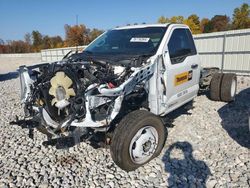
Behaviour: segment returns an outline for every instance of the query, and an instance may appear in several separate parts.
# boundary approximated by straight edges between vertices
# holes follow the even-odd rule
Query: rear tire
[[[232,73],[227,73],[229,74],[224,74],[221,84],[221,100],[225,102],[229,102],[234,100],[236,93],[237,84],[237,80],[236,75]]]
[[[167,131],[163,123],[159,117],[147,111],[143,110],[137,110],[130,113],[124,117],[116,128],[113,135],[110,148],[112,158],[115,163],[122,169],[126,171],[130,171],[134,170],[139,167],[148,162],[160,154],[161,151],[164,146],[167,135]]]
[[[216,101],[220,101],[221,99],[221,86],[223,75],[223,73],[215,73],[212,78],[210,84],[210,99]]]

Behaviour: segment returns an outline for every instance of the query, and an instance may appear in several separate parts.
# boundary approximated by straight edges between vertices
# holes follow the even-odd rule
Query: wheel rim
[[[235,78],[232,82],[231,87],[231,97],[234,97],[236,92],[236,81]]]
[[[137,164],[141,164],[146,162],[147,161],[152,157],[156,150],[158,143],[158,133],[156,129],[154,127],[150,126],[145,126],[137,131],[137,132],[132,139],[130,143],[129,150],[130,157],[133,162]]]

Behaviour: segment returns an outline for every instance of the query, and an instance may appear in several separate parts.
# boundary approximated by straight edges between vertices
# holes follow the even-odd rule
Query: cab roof
[[[130,29],[142,28],[151,27],[167,27],[167,26],[171,24],[169,23],[165,23],[167,24],[139,24],[123,26],[114,28],[113,30],[117,30]],[[186,25],[182,24],[172,24],[170,25],[182,26],[187,27]]]
[[[168,23],[164,24],[140,24],[136,25],[138,24],[132,25],[123,26],[115,28],[113,29],[115,30],[130,29],[142,28],[151,27],[165,27],[170,24]]]

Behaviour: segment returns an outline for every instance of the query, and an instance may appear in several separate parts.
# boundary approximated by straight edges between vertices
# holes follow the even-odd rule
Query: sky
[[[22,40],[25,34],[34,30],[37,30],[44,35],[54,36],[57,35],[64,37],[64,25],[67,24],[72,25],[76,24],[76,15],[78,15],[78,23],[86,25],[89,28],[96,28],[104,30],[110,29],[117,26],[123,26],[128,24],[141,23],[156,23],[158,18],[162,15],[168,17],[179,15],[186,17],[194,13],[198,15],[201,19],[205,17],[210,18],[216,15],[227,15],[231,17],[234,9],[244,3],[250,4],[250,0],[122,0],[87,0],[89,1],[81,0],[0,0],[0,39],[7,40]]]

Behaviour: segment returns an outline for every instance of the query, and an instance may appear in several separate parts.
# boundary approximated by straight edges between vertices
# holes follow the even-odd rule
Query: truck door
[[[173,28],[170,32],[170,36],[167,40],[165,51],[163,55],[163,59],[166,69],[164,76],[166,87],[166,112],[169,112],[173,110],[191,100],[197,95],[199,89],[200,67],[200,63],[191,33],[189,29],[184,27],[183,28],[177,27],[179,28]]]

